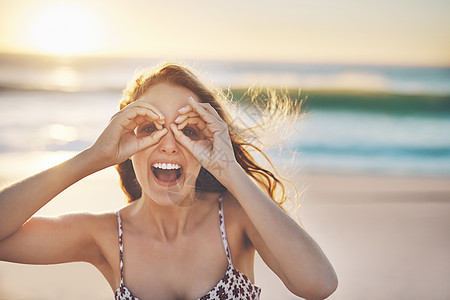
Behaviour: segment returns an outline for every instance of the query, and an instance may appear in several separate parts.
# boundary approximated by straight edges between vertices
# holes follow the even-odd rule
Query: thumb
[[[189,150],[192,154],[192,151],[194,144],[192,140],[181,132],[175,124],[170,124],[170,128],[172,131],[176,140],[183,146]]]
[[[143,137],[138,140],[138,151],[139,151],[146,148],[151,146],[159,142],[162,137],[168,132],[167,128],[162,128],[164,129],[158,130],[151,135]]]

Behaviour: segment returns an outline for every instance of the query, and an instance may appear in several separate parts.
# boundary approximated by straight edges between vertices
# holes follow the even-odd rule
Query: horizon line
[[[67,55],[46,53],[30,52],[16,52],[0,50],[0,56],[32,57],[36,57],[59,60],[63,62],[80,59],[100,59],[145,60],[150,60],[159,62],[164,61],[169,61],[178,62],[182,61],[189,62],[205,62],[240,63],[261,64],[284,65],[290,64],[297,65],[339,66],[380,67],[418,68],[425,68],[450,69],[450,63],[446,64],[440,64],[420,63],[412,64],[407,63],[371,62],[330,61],[318,61],[297,60],[269,59],[265,60],[261,59],[237,58],[214,58],[210,57],[206,58],[192,57],[174,57],[168,58],[153,56],[126,54],[105,54],[99,53],[83,54]]]

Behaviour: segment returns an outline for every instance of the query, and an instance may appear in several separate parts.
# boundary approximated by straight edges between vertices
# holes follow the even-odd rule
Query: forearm
[[[101,169],[101,164],[89,148],[74,157],[56,166],[35,175],[4,189],[0,193],[0,218],[1,222],[0,231],[0,241],[13,233],[43,206],[64,190],[81,179]]]
[[[335,273],[330,263],[316,242],[287,214],[259,188],[243,170],[239,165],[230,168],[228,174],[225,184],[227,188],[239,202],[243,208],[281,270],[282,275],[287,282],[302,282],[309,287],[317,283],[335,280]],[[298,287],[292,287],[294,290]]]

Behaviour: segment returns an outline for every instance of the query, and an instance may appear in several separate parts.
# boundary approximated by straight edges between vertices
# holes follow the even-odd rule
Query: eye
[[[196,130],[190,127],[186,127],[182,129],[183,134],[189,137],[193,138],[198,137],[198,134]]]
[[[153,124],[149,124],[144,126],[140,129],[139,130],[139,134],[142,135],[150,135],[157,130],[156,126]]]

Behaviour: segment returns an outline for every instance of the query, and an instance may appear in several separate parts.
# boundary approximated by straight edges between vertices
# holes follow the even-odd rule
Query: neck
[[[135,208],[135,215],[141,219],[144,223],[143,226],[156,228],[158,234],[164,242],[177,240],[180,237],[187,234],[195,228],[204,217],[213,207],[217,209],[216,202],[217,204],[218,193],[205,193],[195,196],[195,199],[186,199],[185,203],[192,203],[192,205],[183,206],[175,205],[161,205],[159,204],[149,197],[143,197],[137,201]]]

